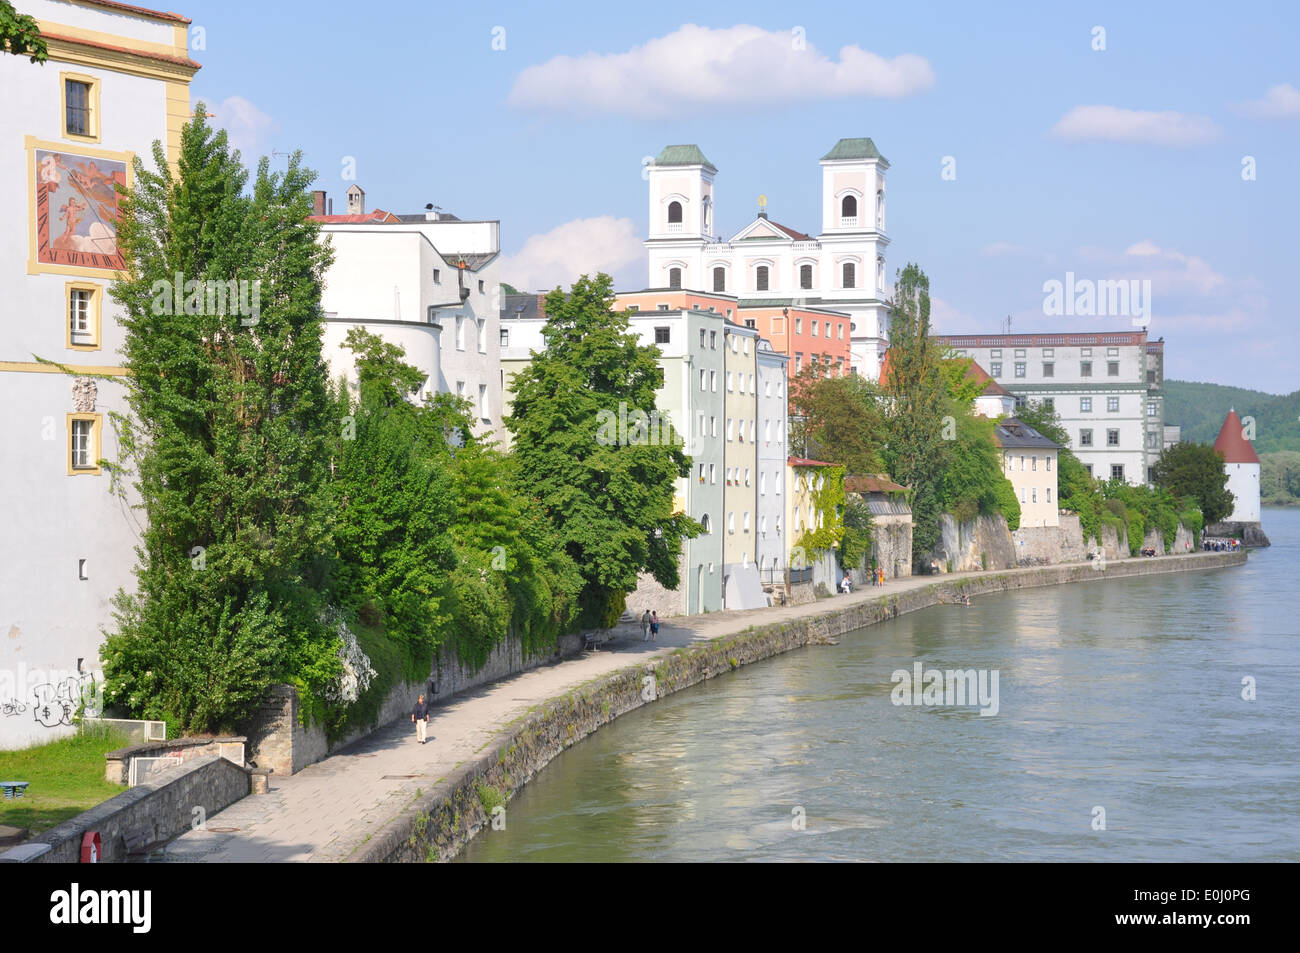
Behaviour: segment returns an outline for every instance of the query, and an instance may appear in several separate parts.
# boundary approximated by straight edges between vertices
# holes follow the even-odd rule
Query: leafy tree
[[[856,495],[845,503],[843,518],[843,534],[840,545],[840,556],[842,565],[846,567],[860,567],[871,549],[872,529],[871,513],[867,503],[860,496]]]
[[[1225,469],[1223,455],[1208,444],[1181,442],[1165,447],[1153,469],[1153,483],[1178,497],[1190,497],[1196,500],[1207,525],[1219,522],[1231,513],[1234,503],[1233,496],[1227,488],[1228,476]]]
[[[1260,454],[1261,464],[1261,498],[1263,502],[1270,504],[1288,505],[1300,502],[1300,452],[1294,451]]]
[[[1060,422],[1059,416],[1053,408],[1039,400],[1027,404],[1016,411],[1016,416],[1021,420],[1061,446],[1058,456],[1057,467],[1058,498],[1062,501],[1078,493],[1090,492],[1093,482],[1084,466],[1070,449],[1070,440],[1068,432]]]
[[[896,278],[894,299],[890,302],[891,320],[889,367],[883,389],[887,399],[887,445],[883,460],[894,480],[913,489],[912,508],[914,522],[913,565],[919,569],[926,567],[926,558],[938,541],[938,520],[942,507],[940,488],[950,451],[943,437],[943,421],[948,405],[948,390],[942,367],[942,349],[930,334],[929,280],[918,266],[910,263]]]
[[[130,417],[118,419],[123,455],[118,475],[133,469],[147,523],[138,548],[138,592],[116,597],[118,632],[109,637],[102,652],[111,698],[137,715],[168,716],[189,732],[231,729],[277,680],[290,679],[317,694],[339,675],[338,636],[323,623],[320,590],[332,527],[326,485],[331,408],[321,350],[320,277],[329,260],[310,215],[312,174],[294,154],[285,173],[272,175],[264,157],[247,194],[247,174],[221,131],[214,135],[201,112],[183,131],[177,176],[170,172],[160,143],[154,142],[155,172],[135,160],[136,190],[123,196],[119,236],[127,274],[111,291],[124,310],[126,383]],[[206,282],[249,282],[251,313],[204,292]],[[177,272],[185,283],[180,295],[171,286]]]
[[[18,14],[9,0],[0,0],[0,51],[18,55],[28,55],[31,63],[45,63],[48,58],[47,42],[40,36],[40,31],[35,19],[29,15]]]
[[[677,564],[683,541],[701,531],[697,522],[674,510],[675,480],[689,475],[690,462],[679,443],[608,438],[610,417],[654,410],[659,376],[657,348],[644,346],[628,330],[627,315],[613,310],[612,279],[603,274],[579,279],[567,296],[557,288],[546,299],[545,347],[515,379],[513,410],[505,422],[512,432],[519,485],[527,488],[556,530],[558,542],[579,568],[582,576],[581,625],[612,625],[624,609],[626,594],[637,586],[637,573],[648,570],[662,586],[675,589],[679,583]]]
[[[809,366],[793,379],[791,389],[791,403],[795,413],[791,428],[792,445],[804,447],[804,455],[832,461],[844,465],[849,474],[879,473],[883,468],[881,450],[885,437],[885,426],[879,391],[875,385],[858,375],[827,378],[815,368]]]

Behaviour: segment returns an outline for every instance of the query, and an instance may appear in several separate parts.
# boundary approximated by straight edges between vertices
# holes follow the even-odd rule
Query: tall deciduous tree
[[[232,728],[276,680],[290,679],[315,692],[339,676],[338,637],[321,622],[320,586],[331,533],[326,484],[331,409],[321,348],[320,278],[329,258],[310,222],[312,173],[293,155],[284,174],[271,174],[264,157],[248,192],[246,172],[221,131],[214,135],[201,111],[183,131],[177,173],[173,177],[160,144],[154,143],[155,172],[136,159],[136,192],[123,195],[119,239],[127,264],[126,276],[111,291],[123,308],[129,416],[121,421],[124,470],[133,470],[147,524],[138,550],[137,593],[117,596],[117,630],[102,650],[111,700],[137,714],[171,717],[186,731]]]
[[[842,464],[850,475],[878,473],[884,468],[880,451],[885,439],[885,426],[879,391],[875,385],[858,375],[827,378],[812,366],[803,370],[792,382],[791,393],[792,412],[791,445],[798,447],[803,456],[812,456]]]
[[[1155,485],[1167,490],[1176,497],[1190,497],[1199,502],[1206,526],[1224,520],[1232,511],[1234,503],[1233,495],[1227,488],[1228,476],[1225,469],[1223,455],[1208,444],[1181,442],[1164,448],[1153,469],[1153,481]]]
[[[578,279],[567,296],[557,288],[546,299],[545,347],[516,378],[512,412],[505,422],[514,435],[513,450],[521,486],[529,490],[556,529],[560,543],[582,573],[581,625],[611,625],[624,609],[626,594],[636,587],[638,573],[648,571],[666,588],[678,587],[678,562],[683,540],[699,533],[699,524],[674,508],[676,479],[689,475],[690,461],[679,442],[662,440],[663,433],[632,432],[609,423],[655,410],[655,393],[660,380],[657,348],[640,344],[623,312],[614,311],[611,278],[603,274]]]
[[[944,356],[940,345],[930,335],[929,279],[917,265],[911,263],[897,275],[894,296],[890,304],[891,320],[889,363],[883,386],[887,401],[888,441],[884,459],[894,480],[913,489],[912,509],[914,522],[913,565],[924,569],[926,558],[938,541],[938,519],[942,508],[941,483],[950,451],[944,439],[944,419],[949,398],[941,361]]]

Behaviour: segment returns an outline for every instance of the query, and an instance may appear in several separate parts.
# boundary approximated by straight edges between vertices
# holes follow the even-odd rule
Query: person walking
[[[648,640],[651,623],[651,614],[650,610],[645,610],[640,620],[643,633],[643,641]]]
[[[657,636],[659,629],[659,620],[657,615],[657,611],[652,611],[650,615],[650,625],[651,641],[657,641]]]
[[[412,711],[412,721],[417,727],[417,742],[422,745],[426,743],[426,735],[429,716],[429,707],[426,703],[424,694],[420,694],[417,702]]]

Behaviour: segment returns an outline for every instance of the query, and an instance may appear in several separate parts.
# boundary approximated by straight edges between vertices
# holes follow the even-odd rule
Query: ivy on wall
[[[842,464],[816,468],[816,475],[823,478],[813,482],[809,493],[822,525],[806,530],[799,538],[795,546],[795,551],[802,549],[805,555],[824,552],[838,547],[844,536],[844,525],[843,520],[846,497],[844,482],[846,471]]]

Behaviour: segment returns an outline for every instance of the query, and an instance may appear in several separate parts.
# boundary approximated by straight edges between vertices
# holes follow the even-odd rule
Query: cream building
[[[1020,528],[1059,526],[1059,504],[1057,478],[1057,465],[1060,446],[1017,418],[1011,417],[1001,421],[995,426],[994,439],[1001,449],[1003,473],[1012,484],[1021,508]]]
[[[70,733],[83,687],[98,676],[102,628],[113,626],[110,600],[119,589],[131,590],[141,519],[129,486],[117,497],[100,459],[117,460],[119,450],[109,415],[126,412],[120,352],[125,340],[120,308],[107,294],[123,263],[117,241],[117,184],[131,188],[136,156],[152,168],[151,143],[162,141],[169,163],[178,158],[182,126],[191,118],[189,83],[200,66],[188,56],[188,19],[115,2],[22,0],[19,11],[35,17],[48,47],[48,63],[35,65],[25,57],[0,52],[0,82],[5,104],[0,116],[0,181],[22,215],[0,231],[0,262],[5,320],[0,328],[0,438],[6,465],[0,469],[0,495],[9,502],[0,589],[0,630],[6,632],[0,665],[0,749],[25,746]]]

